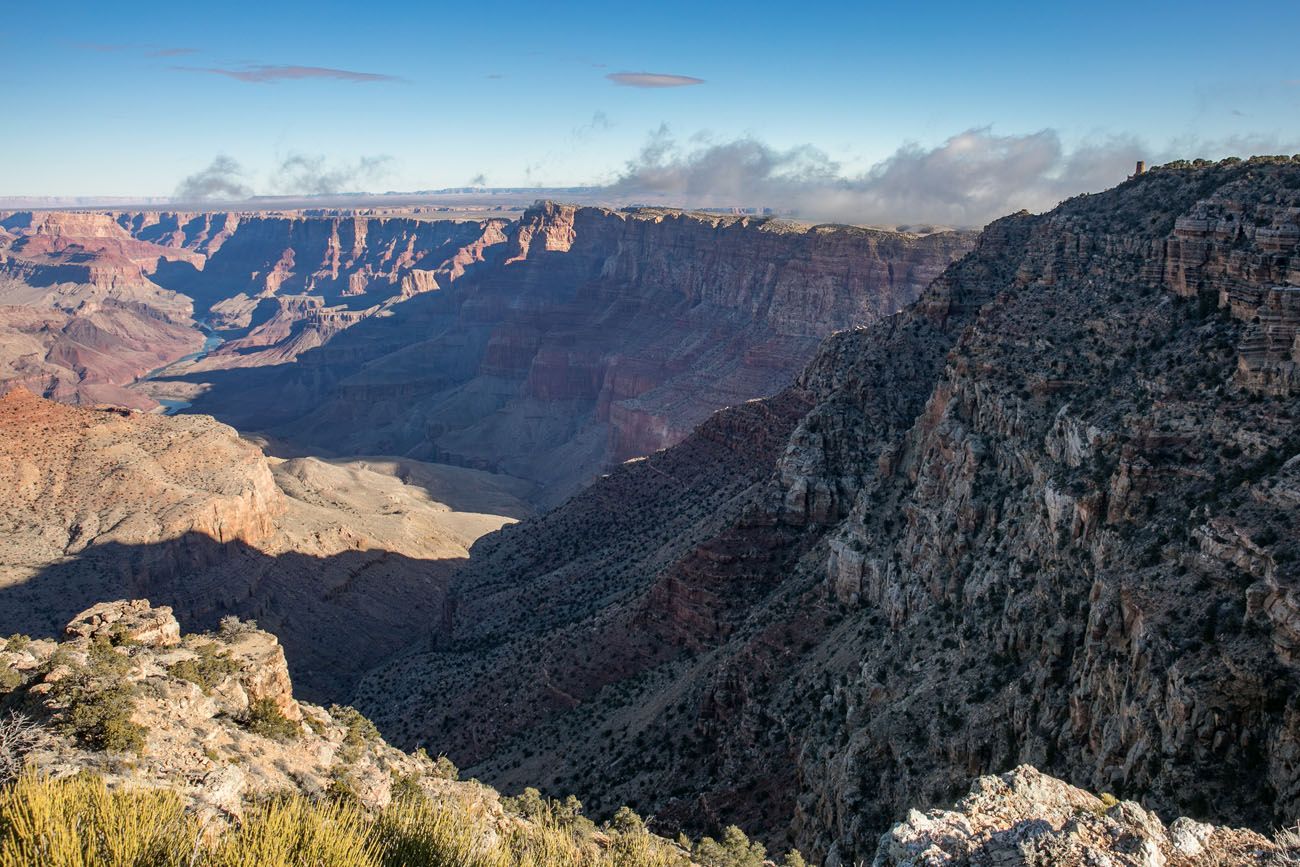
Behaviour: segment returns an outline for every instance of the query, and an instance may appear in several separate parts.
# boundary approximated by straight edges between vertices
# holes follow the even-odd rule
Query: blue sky
[[[300,3],[292,2],[28,4],[0,21],[7,99],[0,195],[166,195],[221,153],[239,162],[248,188],[267,193],[289,184],[276,170],[287,156],[307,157],[361,188],[403,190],[462,185],[479,176],[490,185],[560,185],[615,182],[657,131],[681,163],[710,146],[748,139],[782,154],[809,145],[844,176],[865,172],[909,142],[925,151],[971,129],[1010,139],[1049,131],[1064,154],[1121,140],[1155,155],[1216,156],[1255,146],[1300,147],[1300,2],[1247,2],[822,4],[814,3]],[[689,76],[703,83],[653,88],[619,85],[606,76],[626,72]],[[313,73],[271,81],[283,67],[314,67],[390,78],[359,81]],[[348,177],[348,166],[376,157],[379,168]]]

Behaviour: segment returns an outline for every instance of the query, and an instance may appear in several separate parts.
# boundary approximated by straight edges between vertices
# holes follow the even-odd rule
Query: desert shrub
[[[282,741],[296,739],[300,734],[298,724],[284,716],[272,698],[261,698],[250,702],[243,723],[249,731],[260,736]]]
[[[0,785],[17,778],[23,770],[27,754],[42,742],[43,730],[26,716],[12,711],[0,721]]]
[[[360,712],[351,706],[343,706],[335,704],[329,708],[330,717],[345,727],[346,731],[340,757],[344,762],[351,763],[359,759],[366,745],[380,738],[379,732],[372,722]]]
[[[86,746],[112,752],[143,753],[147,729],[131,720],[137,688],[125,677],[130,669],[130,661],[107,641],[98,640],[90,645],[86,666],[70,666],[70,672],[54,683],[53,696],[64,706],[61,723],[63,728]],[[61,658],[56,655],[52,662]]]
[[[329,801],[313,803],[299,796],[271,800],[248,811],[240,825],[226,833],[199,863],[216,867],[299,867],[303,865],[329,865],[333,867],[376,867],[379,846],[365,813],[354,805]]]
[[[614,834],[602,861],[616,867],[623,865],[637,865],[641,867],[686,867],[690,862],[684,850],[650,834],[638,815],[628,807],[623,807],[610,822],[610,829]]]
[[[218,633],[222,636],[228,638],[257,631],[259,628],[255,620],[241,620],[237,615],[226,615],[219,620]]]
[[[508,867],[515,863],[507,849],[499,844],[495,845],[482,835],[482,828],[463,812],[442,803],[423,799],[397,801],[381,814],[375,823],[374,836],[377,842],[380,861],[386,867],[404,865],[427,865],[431,867]]]
[[[26,681],[21,673],[12,668],[6,667],[0,670],[0,692],[10,692],[22,685]]]
[[[416,774],[402,774],[394,770],[390,773],[392,778],[391,789],[391,796],[393,800],[417,799],[425,796],[424,790],[420,783],[420,776]]]
[[[445,755],[440,755],[433,763],[432,775],[440,779],[455,781],[459,780],[459,770],[455,764]]]
[[[27,772],[11,785],[0,788],[0,866],[39,865],[46,867],[94,867],[98,865],[140,865],[144,867],[181,867],[188,864],[200,831],[196,820],[185,813],[181,800],[175,793],[161,790],[108,790],[102,780],[85,774],[52,782]]]
[[[710,837],[703,837],[692,853],[695,859],[706,867],[761,867],[766,857],[766,851],[762,844],[750,840],[740,827],[732,825],[725,828],[720,842]]]
[[[228,657],[225,651],[212,642],[197,645],[194,649],[197,657],[181,660],[168,667],[168,672],[171,676],[190,681],[199,686],[205,694],[210,693],[213,688],[239,669],[238,663]]]
[[[550,817],[549,799],[543,797],[537,788],[527,787],[521,794],[502,798],[502,805],[508,811],[530,820],[538,820]]]
[[[20,652],[25,649],[30,645],[32,638],[28,635],[19,633],[15,633],[4,640],[4,650],[12,652]]]
[[[294,793],[273,797],[248,807],[241,822],[212,838],[184,808],[179,796],[167,790],[108,789],[100,779],[86,775],[55,781],[28,773],[0,790],[0,867],[94,867],[110,865],[144,867],[408,867],[689,867],[682,849],[650,834],[629,809],[602,844],[554,821],[510,824],[505,830],[471,804],[425,798],[398,799],[375,817],[352,802],[313,801]]]
[[[621,834],[635,834],[645,830],[645,826],[643,820],[635,811],[625,805],[618,809],[608,824],[609,829],[613,832]]]

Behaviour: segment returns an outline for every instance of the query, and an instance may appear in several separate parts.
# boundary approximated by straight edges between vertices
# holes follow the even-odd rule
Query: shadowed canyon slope
[[[476,538],[530,512],[522,500],[527,483],[466,469],[392,458],[270,460],[228,427],[204,416],[167,416],[66,406],[15,389],[0,398],[0,484],[10,494],[0,521],[0,632],[51,633],[78,610],[102,598],[146,595],[172,605],[204,625],[229,612],[255,618],[276,631],[290,651],[296,674],[309,692],[335,694],[441,614],[445,578]]]
[[[972,775],[1032,763],[1075,784],[1137,798],[1161,811],[1264,827],[1300,818],[1300,603],[1300,439],[1300,162],[1266,159],[1152,171],[1105,193],[1073,199],[1043,215],[1001,219],[905,313],[832,337],[789,390],[719,412],[677,446],[618,468],[554,510],[481,540],[451,589],[452,630],[367,677],[357,700],[396,741],[432,743],[495,784],[575,792],[600,808],[624,802],[667,819],[704,826],[736,820],[840,865],[871,857],[879,836],[910,807],[952,801]]]
[[[902,308],[974,241],[973,233],[908,234],[839,226],[802,227],[771,220],[652,210],[617,211],[544,204],[514,222],[238,214],[14,214],[6,219],[4,274],[23,287],[83,280],[94,286],[128,284],[180,305],[172,311],[149,299],[132,301],[168,324],[187,321],[191,312],[226,341],[202,357],[184,360],[132,389],[139,395],[183,400],[243,430],[262,430],[296,448],[347,454],[389,453],[498,471],[539,482],[541,501],[556,501],[609,465],[677,442],[714,410],[781,390],[834,330],[867,323]],[[78,398],[93,401],[90,382],[128,386],[144,369],[102,371],[82,364]],[[34,347],[6,378],[60,398],[70,389],[64,375],[58,392],[30,374],[41,347]],[[196,348],[188,345],[159,359],[173,362]]]

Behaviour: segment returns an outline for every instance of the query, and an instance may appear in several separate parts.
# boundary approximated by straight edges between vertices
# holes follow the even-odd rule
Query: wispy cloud
[[[608,116],[603,110],[597,110],[593,114],[589,122],[573,129],[572,136],[575,140],[584,141],[601,132],[611,129],[613,125]]]
[[[84,43],[77,43],[76,47],[82,50],[100,53],[140,53],[148,57],[163,58],[196,54],[200,52],[197,48],[150,45],[105,43]]]
[[[218,75],[249,83],[274,83],[286,80],[321,79],[340,80],[360,83],[391,82],[403,81],[398,77],[386,74],[356,71],[322,67],[289,65],[254,65],[241,68],[203,67],[192,67],[178,66],[172,68],[177,70]]]
[[[356,190],[357,186],[382,177],[387,172],[391,157],[384,155],[363,156],[352,162],[329,161],[324,156],[295,153],[281,159],[260,188],[267,192],[284,195],[327,195]],[[239,162],[227,155],[220,154],[205,168],[183,179],[177,188],[173,198],[179,201],[192,202],[208,200],[235,201],[245,200],[258,193],[247,179],[247,174]]]
[[[222,200],[235,201],[246,199],[252,195],[252,189],[245,183],[243,170],[239,163],[227,155],[218,155],[206,168],[183,179],[177,187],[174,198],[180,201]]]
[[[698,85],[705,83],[703,79],[684,75],[642,72],[618,72],[607,74],[605,77],[617,85],[642,88],[667,88]]]
[[[325,195],[348,191],[357,185],[381,177],[388,169],[391,157],[386,155],[364,156],[352,163],[328,163],[324,157],[300,154],[291,154],[280,162],[271,181],[271,189],[282,194]]]

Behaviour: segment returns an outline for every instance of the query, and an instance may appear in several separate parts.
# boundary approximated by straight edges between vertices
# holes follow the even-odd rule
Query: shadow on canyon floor
[[[447,581],[465,559],[419,560],[384,550],[351,550],[323,557],[291,552],[273,556],[240,542],[222,543],[203,534],[191,533],[170,541],[145,545],[103,544],[42,568],[25,581],[0,587],[0,634],[25,633],[36,637],[57,635],[73,616],[98,602],[126,598],[146,598],[156,605],[171,605],[185,632],[213,629],[224,615],[253,619],[282,641],[297,690],[309,701],[346,702],[359,675],[414,644],[429,641],[448,624]]]

